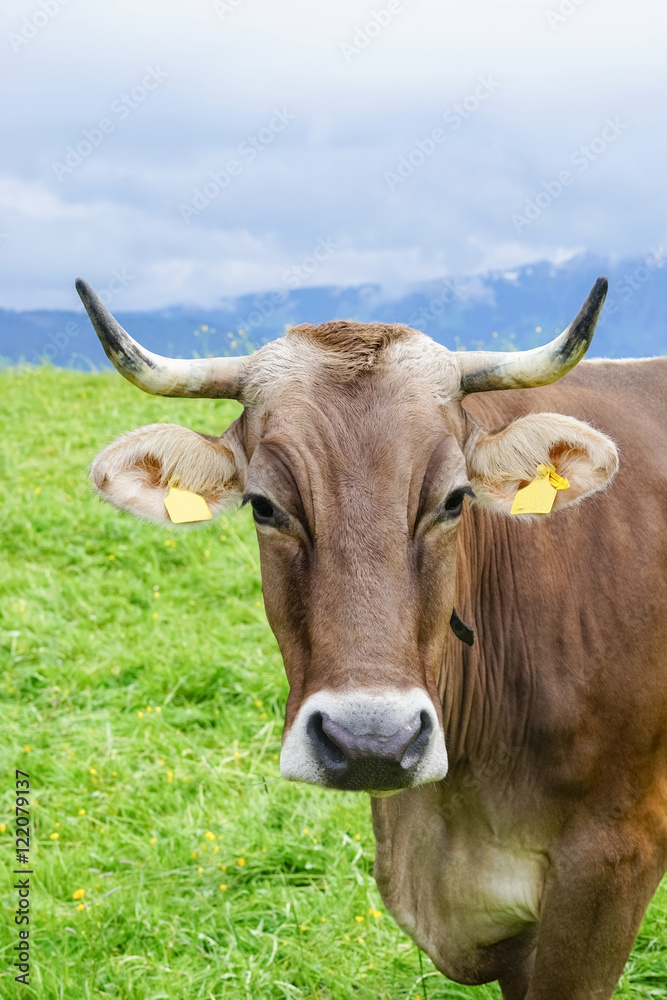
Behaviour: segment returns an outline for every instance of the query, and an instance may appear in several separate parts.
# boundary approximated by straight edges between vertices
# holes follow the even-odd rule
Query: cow
[[[499,981],[505,1000],[602,1000],[613,994],[644,912],[667,866],[667,483],[667,359],[583,361],[606,295],[607,279],[599,278],[571,326],[543,348],[512,352],[452,352],[406,325],[341,321],[297,326],[249,356],[178,360],[152,355],[127,334],[84,281],[77,288],[110,361],[134,385],[156,395],[237,399],[243,414],[218,438],[166,423],[133,430],[107,446],[93,461],[90,478],[100,497],[143,518],[166,522],[165,498],[172,487],[202,496],[213,517],[233,502],[250,503],[257,529],[266,612],[282,654],[289,684],[280,766],[285,779],[370,793],[376,844],[375,878],[387,909],[443,974],[462,984]],[[554,475],[552,513],[511,513],[519,491]]]

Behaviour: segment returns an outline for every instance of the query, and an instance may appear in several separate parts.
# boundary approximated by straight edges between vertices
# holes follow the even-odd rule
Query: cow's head
[[[605,295],[607,282],[600,278],[573,324],[547,347],[518,353],[452,353],[406,326],[339,322],[297,327],[248,357],[177,361],[152,355],[131,339],[82,280],[76,285],[109,359],[126,378],[144,390],[161,396],[224,397],[242,400],[245,412],[218,439],[174,425],[153,425],[136,430],[113,442],[95,459],[90,475],[100,496],[119,507],[155,521],[168,521],[164,503],[170,479],[205,498],[214,515],[241,498],[252,505],[258,536],[267,616],[282,652],[290,687],[280,767],[284,777],[337,788],[385,792],[443,778],[448,768],[438,683],[454,600],[458,527],[463,507],[472,500],[507,516],[517,489],[534,478],[537,464],[554,463],[570,485],[556,496],[556,510],[605,485],[616,471],[617,457],[613,442],[584,423],[558,414],[530,414],[492,432],[476,423],[460,403],[469,392],[547,385],[565,374],[586,353]]]

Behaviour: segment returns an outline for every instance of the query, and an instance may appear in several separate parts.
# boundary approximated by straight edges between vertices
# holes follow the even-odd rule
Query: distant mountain
[[[658,247],[644,258],[611,262],[583,254],[558,267],[546,262],[506,272],[431,281],[397,297],[376,285],[285,289],[238,297],[214,309],[176,307],[148,312],[115,312],[120,323],[151,351],[178,357],[243,353],[281,335],[286,325],[318,323],[337,318],[408,323],[451,349],[520,349],[538,346],[562,330],[574,317],[598,274],[608,274],[611,288],[590,352],[592,356],[633,357],[667,354],[667,248]],[[102,368],[108,364],[85,312],[40,310],[19,312],[0,310],[0,358],[9,363],[50,361],[59,367]]]

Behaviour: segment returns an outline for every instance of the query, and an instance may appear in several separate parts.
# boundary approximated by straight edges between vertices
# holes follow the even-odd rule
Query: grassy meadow
[[[123,514],[93,498],[86,476],[90,460],[113,436],[143,424],[164,420],[219,434],[240,410],[227,401],[162,400],[144,395],[117,376],[25,368],[0,372],[0,747],[2,782],[0,789],[0,998],[164,1000],[285,998],[427,1000],[501,997],[497,987],[463,988],[444,980],[384,911],[372,877],[374,846],[367,798],[287,784],[280,777],[278,759],[287,686],[278,650],[264,617],[257,550],[250,512],[243,509],[198,529],[158,528]],[[14,768],[31,774],[31,988],[19,990],[14,982],[14,800]],[[667,882],[655,898],[617,993],[620,998],[667,998]]]

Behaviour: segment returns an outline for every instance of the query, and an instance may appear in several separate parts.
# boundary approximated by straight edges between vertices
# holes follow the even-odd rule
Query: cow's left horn
[[[531,350],[512,352],[460,352],[455,355],[461,367],[461,395],[482,391],[539,387],[556,381],[572,369],[581,359],[589,347],[608,289],[607,277],[599,277],[595,283],[584,304],[573,322],[555,339],[547,345]]]
[[[182,360],[163,357],[152,353],[142,347],[122,328],[87,282],[80,278],[76,282],[76,288],[109,360],[122,375],[136,386],[150,394],[173,397],[214,398],[240,398],[242,385],[241,374],[246,357],[224,357]]]

